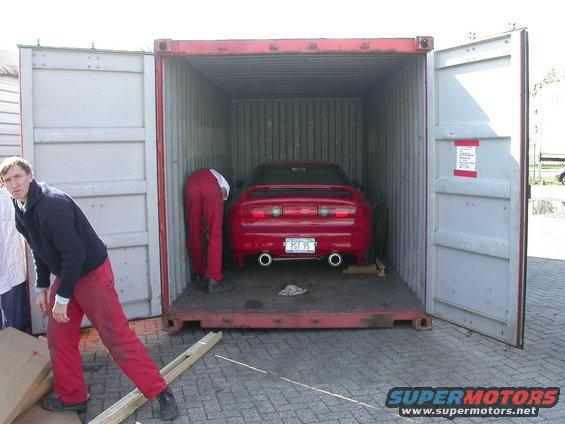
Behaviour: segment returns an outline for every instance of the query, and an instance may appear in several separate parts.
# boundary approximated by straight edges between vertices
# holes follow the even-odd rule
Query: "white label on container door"
[[[476,171],[476,148],[472,146],[457,146],[457,162],[456,169],[460,170],[469,171]]]
[[[477,160],[477,148],[479,145],[479,140],[455,140],[456,154],[456,164],[454,172],[454,176],[477,178],[476,164]]]

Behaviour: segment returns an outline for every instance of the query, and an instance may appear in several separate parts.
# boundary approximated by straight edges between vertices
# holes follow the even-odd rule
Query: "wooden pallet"
[[[385,265],[377,258],[374,263],[367,264],[363,265],[352,265],[347,268],[343,270],[343,274],[377,274],[377,276],[385,276]]]

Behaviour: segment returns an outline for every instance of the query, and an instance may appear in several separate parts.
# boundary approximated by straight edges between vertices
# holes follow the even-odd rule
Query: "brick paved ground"
[[[565,261],[548,259],[528,258],[528,272],[525,350],[509,349],[503,344],[435,319],[433,332],[417,332],[408,327],[396,327],[392,329],[321,331],[224,331],[222,342],[174,382],[171,387],[180,404],[182,415],[174,423],[244,423],[263,422],[283,424],[319,422],[341,424],[384,422],[435,422],[430,418],[410,420],[399,417],[396,411],[383,407],[387,391],[393,386],[565,386]],[[112,363],[93,330],[86,330],[82,338],[86,379],[90,384],[91,398],[85,420],[92,418],[132,389],[132,385]],[[201,329],[186,328],[173,338],[160,330],[158,319],[131,323],[161,367],[166,364],[205,334]],[[542,411],[537,419],[498,419],[497,422],[565,422],[565,400],[554,408]],[[156,402],[149,402],[126,422],[147,424],[159,422]],[[364,403],[368,406],[322,393],[284,380],[279,376]],[[264,374],[216,357],[217,354],[269,372]],[[457,419],[457,422],[481,422],[487,419]]]

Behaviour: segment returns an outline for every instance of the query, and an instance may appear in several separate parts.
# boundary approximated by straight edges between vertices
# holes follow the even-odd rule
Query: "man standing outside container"
[[[230,189],[227,181],[220,173],[212,169],[198,169],[187,177],[185,188],[185,210],[187,230],[187,243],[194,276],[198,279],[203,277],[207,278],[207,293],[219,293],[231,290],[232,286],[229,282],[223,281],[222,272],[222,242],[223,202],[228,198]],[[206,228],[208,233],[208,242],[206,256],[204,258],[203,239],[203,233]]]
[[[85,314],[96,329],[114,361],[148,399],[158,398],[160,406],[160,415],[163,420],[172,420],[178,416],[178,407],[158,369],[145,347],[128,324],[114,286],[114,278],[106,247],[97,235],[78,205],[66,194],[44,183],[37,183],[33,177],[31,165],[26,160],[19,157],[9,157],[0,164],[0,177],[13,199],[16,218],[16,228],[26,239],[33,253],[37,277],[36,285],[37,293],[36,303],[42,312],[48,315],[47,336],[52,365],[54,390],[57,398],[45,397],[41,404],[46,410],[85,412],[88,395],[83,375],[81,355],[79,350],[80,330],[82,319]],[[51,272],[57,276],[49,291]]]
[[[8,190],[0,185],[0,329],[12,327],[25,332],[29,326],[29,299],[28,286],[26,282],[26,272],[23,239],[16,229],[14,219],[14,210]]]

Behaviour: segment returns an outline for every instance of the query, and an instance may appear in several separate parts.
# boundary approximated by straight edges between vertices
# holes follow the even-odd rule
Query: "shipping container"
[[[406,320],[416,329],[431,328],[431,317],[438,317],[517,346],[522,346],[525,286],[527,95],[527,33],[520,30],[440,51],[433,51],[433,38],[185,41],[156,40],[155,54],[21,46],[20,51],[24,155],[34,163],[37,178],[54,184],[76,198],[108,246],[121,299],[129,318],[162,315],[164,324],[177,330],[184,321],[197,322],[204,327],[303,328],[387,327]],[[321,262],[281,262],[262,270],[251,260],[243,270],[226,270],[226,275],[236,286],[232,292],[219,295],[204,295],[190,279],[183,206],[183,187],[186,176],[200,167],[215,168],[233,182],[250,176],[256,166],[272,161],[311,160],[335,162],[362,185],[365,196],[383,215],[388,235],[385,246],[378,246],[388,265],[386,276],[345,275]],[[279,289],[291,283],[310,289],[306,295],[289,298],[276,296]],[[33,328],[43,325],[37,316]]]

